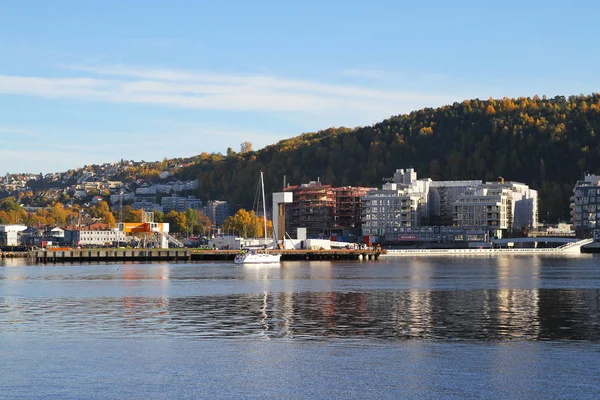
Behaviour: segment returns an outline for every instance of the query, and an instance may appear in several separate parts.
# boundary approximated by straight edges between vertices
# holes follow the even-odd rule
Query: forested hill
[[[211,198],[225,197],[233,204],[251,207],[259,170],[265,170],[266,192],[281,189],[285,175],[289,184],[300,184],[319,178],[321,182],[336,185],[381,186],[383,177],[391,177],[396,168],[414,167],[420,178],[430,177],[435,180],[478,179],[493,181],[499,177],[525,183],[540,192],[540,220],[545,220],[548,212],[552,222],[569,216],[569,200],[574,184],[585,172],[600,173],[600,147],[596,134],[600,132],[600,93],[588,96],[555,97],[550,99],[540,97],[511,99],[468,100],[434,109],[428,108],[394,117],[372,126],[352,129],[334,128],[281,141],[256,152],[237,153],[229,150],[227,155],[203,154],[201,162],[183,171],[185,177],[198,177],[200,184],[200,193]]]

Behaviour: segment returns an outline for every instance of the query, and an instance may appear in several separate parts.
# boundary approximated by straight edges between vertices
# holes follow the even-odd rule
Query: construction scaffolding
[[[362,221],[362,203],[361,199],[373,188],[361,187],[355,187],[347,186],[334,188],[335,206],[333,213],[334,219],[334,230],[338,233],[343,234],[344,231],[355,231],[361,228]]]
[[[306,228],[308,237],[330,237],[333,233],[342,234],[348,231],[359,231],[361,226],[361,198],[373,188],[359,187],[335,187],[319,182],[312,181],[307,184],[285,187],[284,192],[293,192],[293,202],[286,205],[286,227],[291,232],[295,232],[297,228]]]
[[[334,192],[330,185],[325,185],[319,182],[310,181],[309,183],[296,186],[291,186],[284,188],[284,192],[293,192],[293,202],[286,205],[286,215],[287,221],[286,226],[289,232],[295,232],[297,228],[306,228],[308,237],[329,237],[333,224],[333,210],[335,203]]]

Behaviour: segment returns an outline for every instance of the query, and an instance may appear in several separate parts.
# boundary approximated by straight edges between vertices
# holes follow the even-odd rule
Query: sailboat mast
[[[263,173],[261,170],[261,186],[262,190],[263,210],[263,216],[264,230],[265,244],[266,246],[267,234],[266,213],[265,193],[264,188],[264,182]]]

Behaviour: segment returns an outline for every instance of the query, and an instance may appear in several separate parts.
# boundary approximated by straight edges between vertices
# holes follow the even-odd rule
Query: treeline
[[[8,197],[0,200],[0,224],[21,224],[36,227],[58,226],[65,228],[70,225],[75,226],[80,225],[81,215],[89,215],[112,228],[116,227],[117,221],[106,200],[89,207],[82,207],[78,205],[66,206],[59,202],[55,202],[46,207],[40,207],[34,212],[27,212],[24,207],[20,205],[14,197]],[[211,231],[212,221],[200,211],[189,209],[182,212],[171,211],[167,213],[154,210],[154,222],[165,222],[169,223],[170,232],[194,234],[205,234]],[[120,213],[118,212],[117,218],[122,218],[124,222],[141,222],[143,211],[134,209],[127,204]]]
[[[96,218],[112,227],[115,227],[115,219],[108,205],[105,201],[100,201],[95,205],[84,209],[79,206],[66,206],[59,202],[54,202],[47,207],[37,209],[35,212],[27,212],[17,201],[14,197],[8,197],[0,200],[0,224],[23,224],[29,226],[39,227],[48,226],[56,226],[65,227],[69,225],[77,225],[83,211],[94,218]]]
[[[267,193],[282,189],[284,176],[289,184],[299,184],[318,179],[322,182],[334,185],[380,186],[384,177],[391,177],[396,168],[414,167],[421,178],[430,177],[435,180],[478,179],[495,182],[499,177],[525,183],[540,192],[540,219],[555,222],[560,219],[567,220],[569,213],[569,201],[574,184],[585,172],[600,173],[600,148],[596,132],[600,133],[600,94],[567,97],[467,100],[438,108],[427,108],[404,115],[396,116],[372,126],[351,129],[333,128],[288,139],[254,152],[236,153],[228,150],[227,155],[202,153],[196,164],[181,170],[181,178],[199,178],[199,195],[206,199],[225,198],[235,205],[250,208],[259,171],[264,170]]]

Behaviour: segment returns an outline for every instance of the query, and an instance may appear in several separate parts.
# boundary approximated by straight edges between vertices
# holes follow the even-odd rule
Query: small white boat
[[[281,255],[277,254],[269,254],[265,249],[265,253],[259,253],[254,250],[250,250],[244,251],[244,249],[241,253],[236,255],[234,262],[238,264],[279,264]]]
[[[280,254],[269,254],[266,246],[264,252],[260,253],[253,249],[247,250],[243,250],[235,256],[234,262],[237,264],[279,264],[281,256]],[[265,243],[267,240],[266,211],[265,197],[264,190],[264,184],[263,173],[261,170],[261,182],[263,206],[263,215],[264,229]]]

